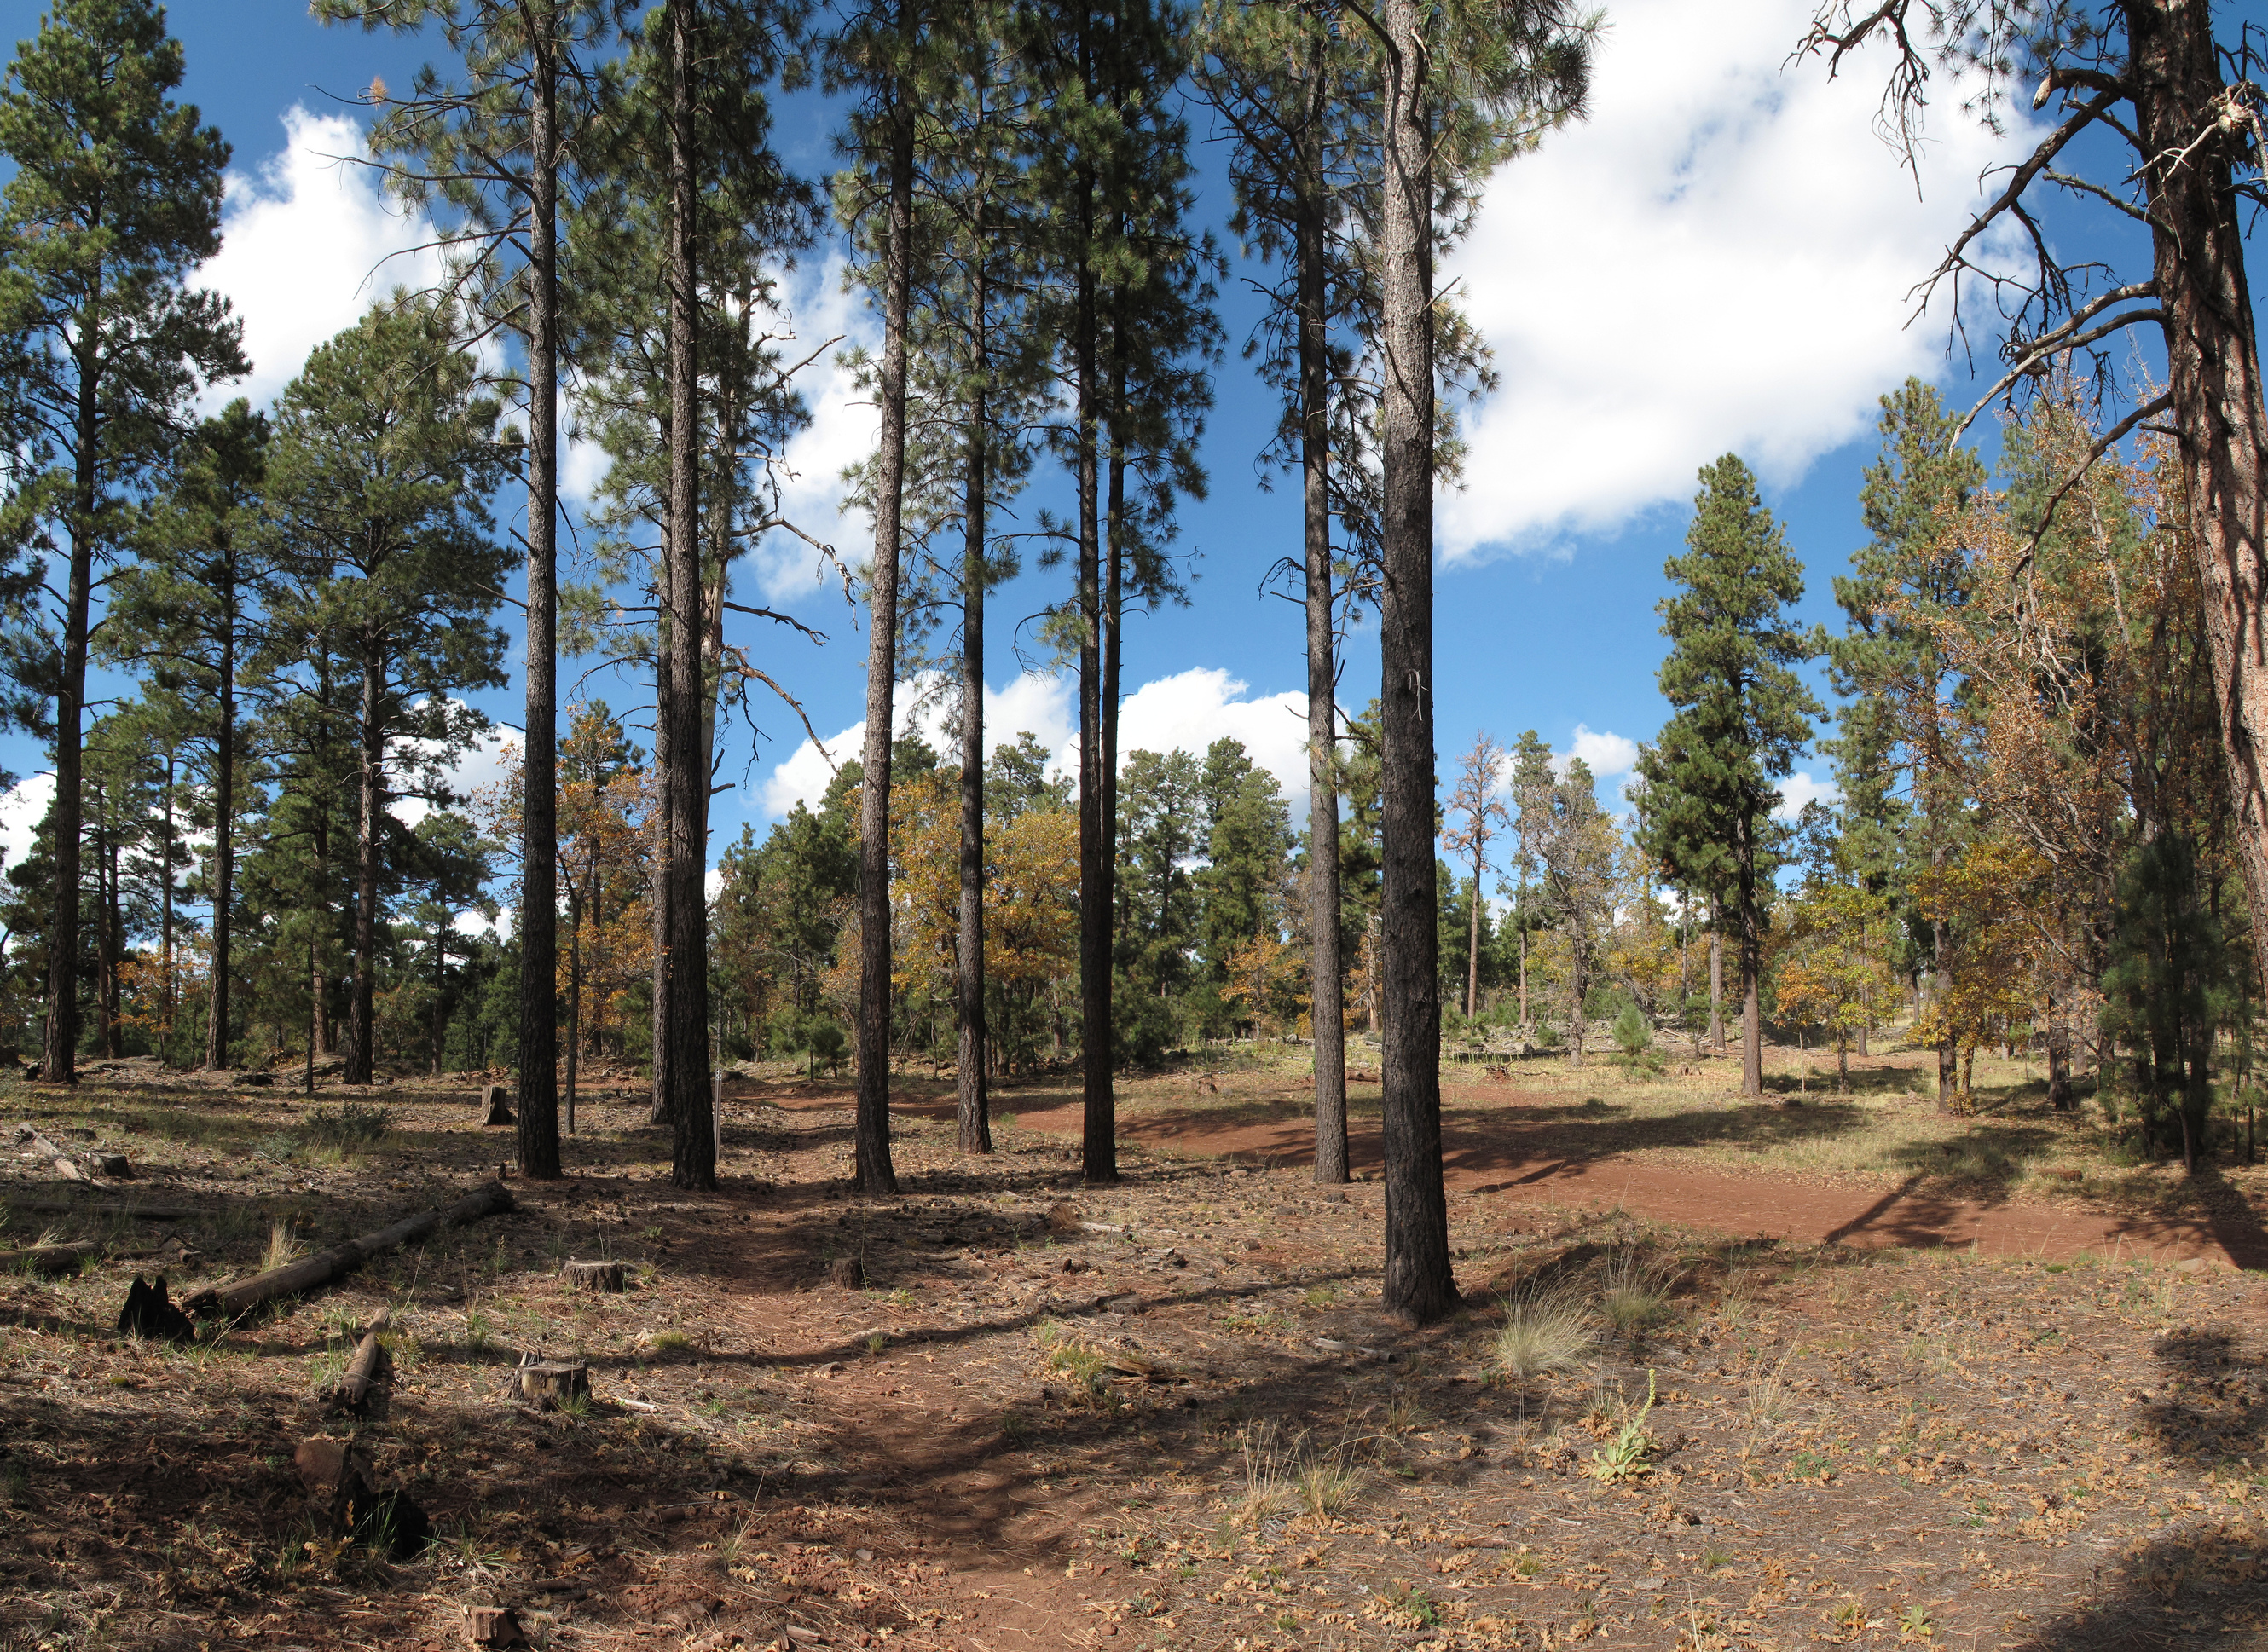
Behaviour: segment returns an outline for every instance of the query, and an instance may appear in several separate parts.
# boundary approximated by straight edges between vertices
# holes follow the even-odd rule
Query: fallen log
[[[78,1245],[41,1244],[0,1252],[0,1271],[14,1271],[26,1267],[43,1277],[55,1277],[78,1272],[98,1247]]]
[[[382,1305],[368,1322],[350,1365],[329,1397],[333,1409],[361,1414],[367,1410],[374,1391],[381,1390],[390,1372],[390,1358],[379,1335],[390,1321],[390,1309]]]
[[[355,1269],[365,1260],[424,1237],[439,1229],[464,1224],[514,1208],[511,1195],[500,1182],[492,1182],[451,1205],[423,1211],[371,1234],[347,1240],[326,1251],[236,1282],[204,1289],[186,1299],[182,1305],[192,1313],[234,1317],[265,1303],[312,1291]]]

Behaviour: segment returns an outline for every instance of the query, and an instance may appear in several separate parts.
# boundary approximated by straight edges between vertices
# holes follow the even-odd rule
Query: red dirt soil
[[[1612,1149],[1593,1157],[1566,1155],[1564,1127],[1552,1130],[1522,1115],[1531,1106],[1565,1100],[1494,1088],[1445,1090],[1445,1101],[1489,1107],[1485,1114],[1453,1111],[1444,1118],[1445,1175],[1448,1190],[1557,1210],[1620,1207],[1634,1217],[1700,1231],[1859,1248],[1972,1246],[1983,1255],[2066,1260],[2082,1253],[2178,1261],[2196,1258],[2243,1268],[2268,1267],[2268,1236],[2248,1205],[2232,1192],[2197,1218],[2134,1215],[2042,1203],[1952,1200],[1926,1190],[1919,1175],[1886,1190],[1653,1164]],[[1313,1164],[1311,1117],[1291,1110],[1266,1123],[1226,1120],[1202,1107],[1120,1113],[1118,1134],[1149,1147],[1289,1168]],[[1382,1167],[1381,1136],[1376,1120],[1358,1118],[1350,1123],[1350,1162],[1356,1175],[1376,1176]],[[1079,1109],[1072,1105],[1017,1114],[1022,1127],[1075,1137],[1081,1127]],[[937,1115],[909,1098],[892,1105]]]

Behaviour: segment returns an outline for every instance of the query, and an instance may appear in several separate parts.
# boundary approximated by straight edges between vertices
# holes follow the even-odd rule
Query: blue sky
[[[1680,547],[1699,465],[1735,450],[1756,468],[1809,576],[1805,616],[1838,624],[1830,583],[1862,536],[1856,498],[1879,395],[1917,372],[1967,398],[1940,311],[1908,325],[1908,295],[1974,203],[1978,174],[2022,138],[1993,139],[1959,116],[1944,88],[1917,185],[1872,130],[1882,63],[1863,58],[1830,84],[1819,64],[1785,62],[1811,12],[1809,0],[1699,8],[1684,0],[1631,0],[1610,8],[1591,117],[1492,180],[1475,234],[1445,269],[1494,349],[1501,388],[1466,415],[1473,445],[1464,488],[1441,495],[1437,621],[1441,771],[1483,727],[1508,742],[1527,728],[1590,760],[1610,803],[1636,747],[1667,715],[1654,685],[1662,560]],[[416,254],[372,270],[424,232],[388,210],[365,173],[331,159],[360,144],[349,96],[377,74],[398,88],[439,45],[315,25],[296,0],[188,0],[171,18],[188,54],[187,96],[236,146],[224,253],[203,274],[244,315],[254,376],[216,394],[272,398],[311,347],[421,267]],[[1123,749],[1241,737],[1304,803],[1302,628],[1297,608],[1257,589],[1264,570],[1298,546],[1297,495],[1256,486],[1252,448],[1274,419],[1270,399],[1238,354],[1254,305],[1235,271],[1222,291],[1228,339],[1205,449],[1212,491],[1183,513],[1182,544],[1197,555],[1191,604],[1129,625]],[[836,757],[853,754],[863,704],[865,630],[796,540],[758,547],[735,598],[787,606],[832,636],[821,650],[752,628],[736,637],[799,694]],[[829,362],[805,380],[816,419],[789,455],[800,474],[789,496],[799,525],[855,554],[871,530],[840,509],[838,472],[872,441],[873,416]],[[824,785],[827,768],[790,716],[759,707],[770,741],[727,753],[712,850]],[[790,312],[803,337],[875,337],[875,324],[822,247],[789,281]],[[1072,705],[1064,680],[1027,674],[996,645],[994,735],[1030,728],[1060,746]],[[833,162],[826,106],[809,97],[782,106],[778,143],[792,166],[818,176]],[[1059,575],[1031,571],[995,597],[993,638],[1057,597]],[[1227,214],[1225,146],[1201,141],[1201,218],[1219,227]],[[1354,641],[1340,699],[1357,709],[1375,692],[1376,656],[1366,631]],[[641,702],[638,685],[600,677],[589,687],[620,709]],[[587,492],[591,458],[571,454],[564,482]],[[517,720],[517,690],[482,697],[497,716]],[[0,38],[28,31],[35,12],[18,0]],[[3,753],[18,774],[43,766],[35,752]],[[1815,760],[1793,801],[1829,777]],[[1042,466],[1033,503],[1061,491]]]

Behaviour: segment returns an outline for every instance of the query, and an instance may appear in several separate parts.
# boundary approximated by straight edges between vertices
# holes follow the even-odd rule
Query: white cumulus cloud
[[[1863,433],[1878,397],[1909,374],[1933,375],[1945,367],[1942,313],[1907,327],[1909,290],[1929,270],[1977,198],[1978,172],[2025,138],[1993,139],[1957,113],[1958,86],[1938,84],[1919,195],[1872,127],[1886,65],[1881,52],[1859,53],[1831,83],[1818,61],[1786,62],[1815,10],[1811,0],[1710,7],[1684,0],[1631,0],[1615,6],[1599,48],[1590,118],[1508,165],[1489,184],[1476,232],[1447,264],[1472,319],[1494,349],[1502,387],[1470,416],[1466,490],[1442,499],[1440,540],[1450,558],[1497,550],[1549,550],[1561,534],[1611,530],[1651,508],[1691,496],[1697,466],[1727,451],[1741,452],[1771,483],[1793,482],[1813,459]]]
[[[844,263],[838,254],[789,275],[784,283],[788,302],[778,321],[794,335],[780,350],[791,363],[838,338],[797,379],[811,415],[810,422],[788,443],[781,466],[783,513],[803,534],[834,547],[843,561],[854,566],[865,562],[871,549],[872,524],[865,512],[845,509],[844,469],[871,455],[879,437],[880,415],[871,392],[860,389],[840,356],[854,345],[879,349],[880,329],[863,295],[844,290]],[[820,553],[803,538],[776,530],[766,536],[754,557],[758,582],[769,598],[783,601],[807,592],[814,579],[828,576]]]
[[[1226,735],[1240,739],[1256,764],[1274,773],[1287,798],[1296,825],[1304,819],[1307,794],[1306,698],[1299,690],[1247,699],[1248,685],[1224,669],[1197,668],[1144,684],[1122,706],[1119,744],[1122,765],[1134,751],[1182,751],[1201,759],[1212,742]],[[1026,673],[1000,688],[986,687],[986,747],[989,753],[1028,731],[1053,753],[1055,773],[1076,768],[1077,735],[1073,680],[1069,675]],[[755,789],[754,802],[769,816],[784,815],[798,803],[814,804],[833,777],[828,756],[836,764],[860,755],[865,724],[861,719],[826,742],[826,756],[808,738],[770,771]],[[952,705],[945,697],[921,695],[927,684],[916,684],[909,696],[922,696],[909,722],[940,753],[950,753],[954,736],[946,725]]]
[[[1784,822],[1794,822],[1807,804],[1815,800],[1832,807],[1841,801],[1840,787],[1831,780],[1822,781],[1815,779],[1808,772],[1796,772],[1784,780],[1779,788],[1780,801],[1772,811],[1772,818]]]
[[[312,349],[355,322],[376,302],[400,286],[415,290],[432,282],[440,268],[431,224],[421,216],[405,216],[384,199],[377,173],[354,158],[367,154],[364,130],[347,115],[318,115],[296,104],[282,116],[286,146],[252,173],[232,172],[227,178],[221,250],[202,268],[194,283],[221,291],[244,325],[244,345],[253,370],[246,378],[210,391],[205,400],[216,407],[239,394],[263,405],[297,374]]]
[[[1587,765],[1596,781],[1632,772],[1640,754],[1638,742],[1610,731],[1594,731],[1578,722],[1568,750],[1553,754],[1554,769],[1563,777],[1572,761],[1580,760]]]
[[[56,778],[52,771],[29,775],[0,796],[0,871],[15,867],[29,855],[34,842],[38,827],[54,800]]]

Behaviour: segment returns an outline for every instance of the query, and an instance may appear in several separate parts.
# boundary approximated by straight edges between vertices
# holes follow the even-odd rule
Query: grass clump
[[[365,1151],[376,1146],[392,1129],[392,1117],[389,1109],[350,1101],[337,1109],[318,1108],[298,1128],[296,1134],[306,1146],[347,1153]]]
[[[1616,1335],[1636,1340],[1665,1316],[1672,1272],[1668,1264],[1647,1259],[1636,1245],[1625,1245],[1611,1255],[1603,1268],[1600,1291],[1600,1309]]]
[[[278,1221],[271,1223],[267,1247],[262,1259],[261,1271],[267,1272],[284,1267],[304,1254],[304,1247],[299,1244],[292,1223],[288,1221]]]
[[[1239,1429],[1246,1488],[1234,1516],[1240,1523],[1252,1527],[1270,1518],[1300,1512],[1322,1519],[1335,1516],[1355,1503],[1365,1479],[1346,1441],[1329,1450],[1314,1448],[1307,1431],[1287,1435],[1274,1421],[1267,1421]]]
[[[1504,1322],[1493,1339],[1492,1361],[1497,1369],[1518,1381],[1576,1367],[1593,1345],[1593,1321],[1587,1308],[1572,1293],[1564,1289],[1529,1285],[1505,1300]]]

